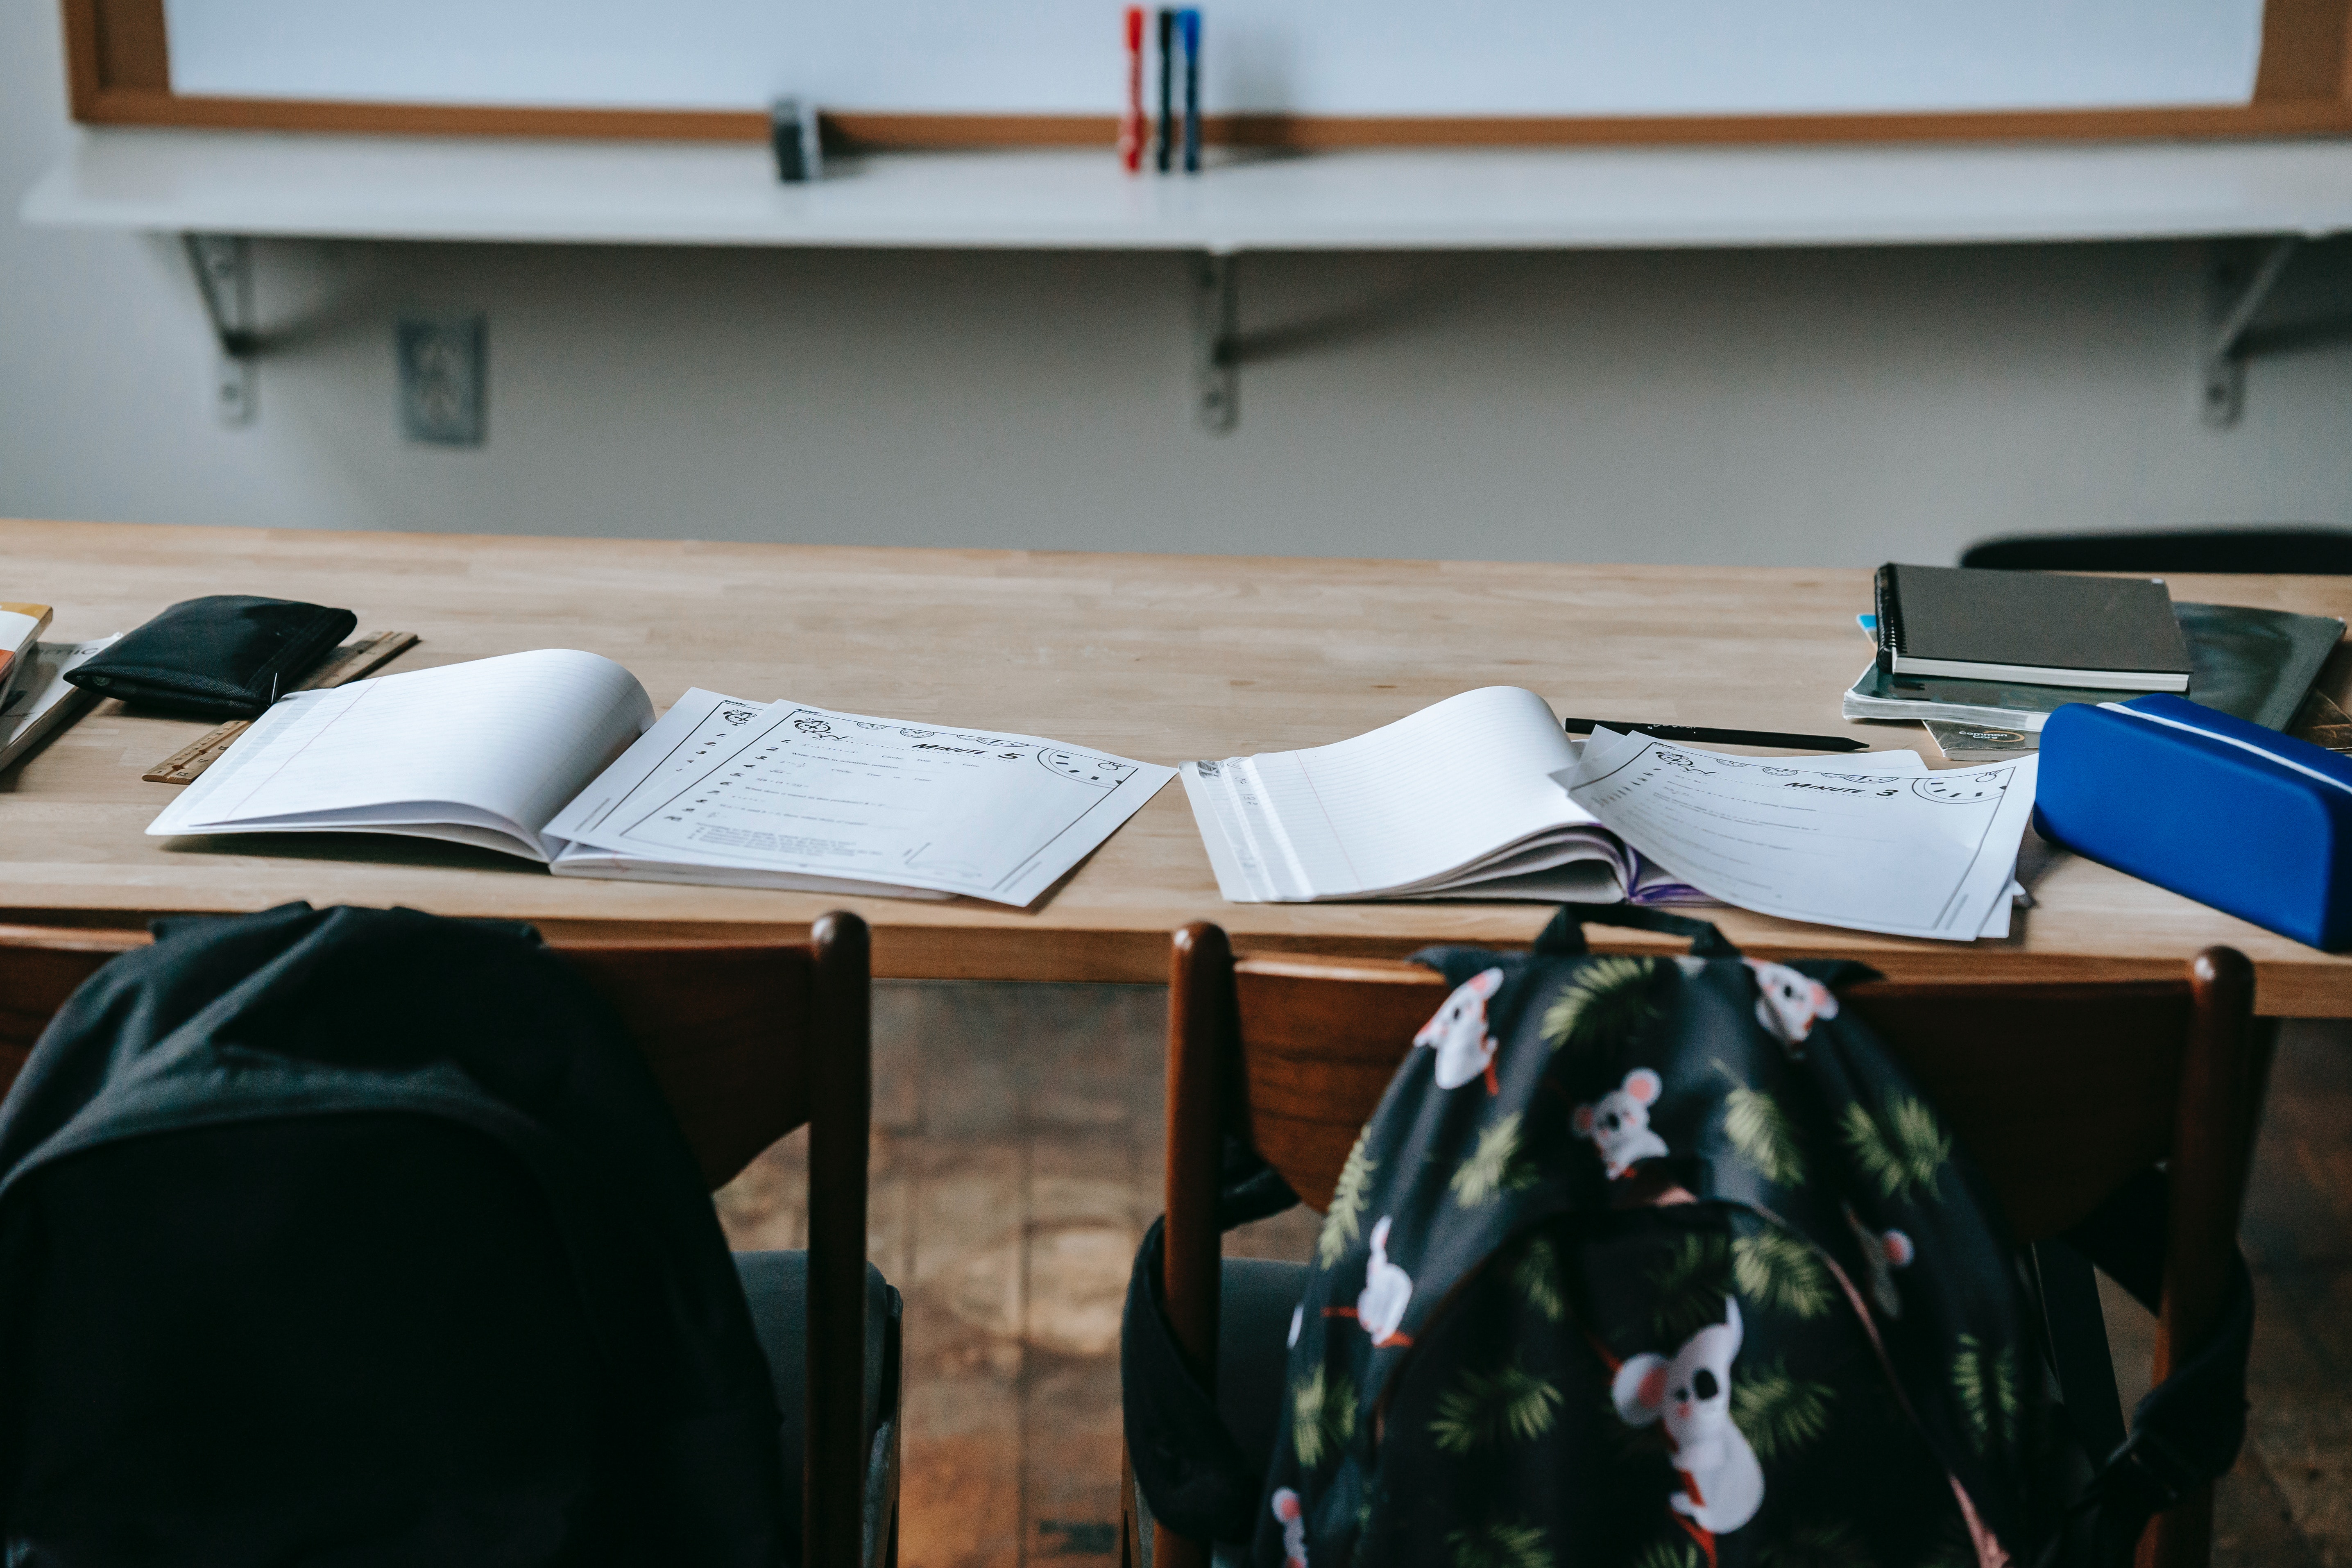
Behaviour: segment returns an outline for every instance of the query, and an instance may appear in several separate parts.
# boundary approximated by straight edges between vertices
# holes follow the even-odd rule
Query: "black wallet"
[[[357,617],[348,610],[248,595],[213,595],[177,603],[65,675],[68,681],[91,692],[167,711],[208,718],[254,718],[261,713],[355,629]]]

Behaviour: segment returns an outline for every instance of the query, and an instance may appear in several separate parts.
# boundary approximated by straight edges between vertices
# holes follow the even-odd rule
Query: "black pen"
[[[1790,733],[1570,718],[1563,721],[1563,729],[1570,734],[1588,733],[1599,726],[1622,732],[1637,730],[1657,739],[1692,743],[1717,743],[1797,748],[1838,752],[1866,751],[1866,743],[1857,739]]]

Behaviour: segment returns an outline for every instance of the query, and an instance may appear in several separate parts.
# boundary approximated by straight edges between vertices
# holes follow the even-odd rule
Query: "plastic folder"
[[[2159,694],[2123,703],[2061,706],[2042,729],[2035,825],[2043,837],[2094,859],[2314,947],[2334,951],[2352,944],[2352,759],[2179,698]]]

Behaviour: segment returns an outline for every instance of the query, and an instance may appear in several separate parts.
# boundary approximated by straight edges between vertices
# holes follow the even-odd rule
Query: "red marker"
[[[1129,5],[1125,13],[1125,37],[1127,58],[1127,82],[1126,107],[1120,121],[1118,148],[1123,169],[1131,174],[1139,172],[1146,134],[1143,92],[1144,9],[1139,5]]]

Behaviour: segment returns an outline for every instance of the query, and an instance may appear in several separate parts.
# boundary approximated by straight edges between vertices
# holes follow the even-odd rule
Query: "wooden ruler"
[[[419,642],[418,635],[405,632],[384,632],[366,635],[334,650],[293,689],[303,690],[330,689],[366,676]],[[171,755],[142,776],[147,782],[185,785],[198,777],[249,727],[251,721],[238,720],[223,724]]]

